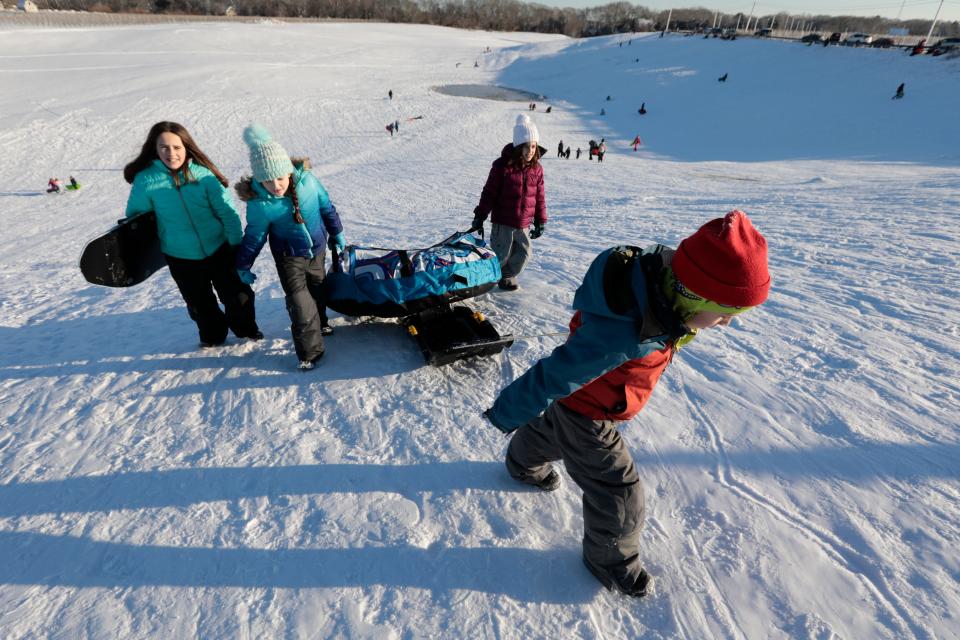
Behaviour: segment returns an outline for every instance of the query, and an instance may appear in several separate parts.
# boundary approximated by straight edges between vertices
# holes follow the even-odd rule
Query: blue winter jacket
[[[208,168],[188,160],[186,165],[192,179],[188,181],[184,176],[183,168],[179,171],[180,189],[175,186],[172,173],[158,158],[135,176],[126,209],[127,218],[151,211],[156,213],[162,253],[178,258],[196,260],[211,256],[226,242],[238,246],[242,236],[241,222],[228,191]]]
[[[295,222],[293,203],[289,197],[271,195],[260,183],[249,178],[240,181],[236,187],[239,197],[247,203],[246,226],[238,253],[236,265],[238,269],[250,270],[268,238],[272,254],[276,257],[295,256],[311,258],[325,250],[328,236],[334,236],[342,231],[342,225],[335,207],[331,202],[326,190],[310,170],[309,162],[304,159],[293,159],[295,169],[291,179],[296,186],[303,224]]]
[[[502,390],[486,417],[503,432],[522,426],[542,413],[551,401],[566,397],[593,380],[632,359],[644,357],[655,351],[663,350],[672,339],[654,314],[648,299],[647,279],[642,272],[639,259],[632,262],[630,277],[624,280],[632,290],[630,309],[623,313],[611,311],[605,290],[605,268],[612,253],[623,248],[615,247],[603,252],[593,261],[575,295],[572,307],[581,313],[582,325],[561,345]],[[667,263],[674,252],[661,245],[654,245],[643,250],[643,255],[660,254]]]

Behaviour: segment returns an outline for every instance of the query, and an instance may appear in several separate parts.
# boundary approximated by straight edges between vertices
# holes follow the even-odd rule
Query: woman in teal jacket
[[[312,174],[308,160],[291,158],[262,126],[252,125],[245,129],[244,138],[249,148],[253,176],[242,179],[236,186],[239,197],[247,203],[247,224],[235,264],[241,278],[250,285],[256,279],[250,269],[268,239],[286,300],[296,352],[302,369],[312,369],[323,355],[325,348],[323,336],[333,334],[326,317],[324,283],[326,246],[342,251],[346,244],[339,216],[326,191],[318,179]]]
[[[190,316],[198,325],[201,348],[224,344],[229,328],[236,336],[257,339],[263,338],[255,319],[254,294],[251,288],[240,279],[234,267],[236,251],[242,236],[240,220],[227,190],[228,181],[200,149],[183,126],[173,122],[159,122],[152,127],[139,155],[124,168],[124,178],[132,185],[125,216],[132,217],[151,211],[156,213],[161,246],[171,273],[186,304]],[[220,308],[217,298],[223,303],[225,311]]]

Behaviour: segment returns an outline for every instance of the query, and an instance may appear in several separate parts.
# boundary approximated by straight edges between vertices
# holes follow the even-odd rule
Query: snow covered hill
[[[294,24],[263,22],[55,29],[0,26],[0,487],[0,638],[56,638],[951,638],[960,636],[960,476],[957,408],[960,400],[960,231],[959,62],[876,50],[811,47],[775,41],[623,36],[577,41],[551,36],[380,24]],[[348,241],[379,246],[417,246],[468,225],[489,167],[527,103],[446,96],[431,89],[444,84],[498,84],[545,95],[534,115],[543,139],[550,222],[516,293],[493,293],[469,301],[502,331],[524,337],[499,356],[430,369],[396,322],[339,317],[321,368],[297,372],[280,285],[268,256],[257,261],[257,312],[266,340],[203,351],[167,272],[127,291],[85,284],[75,264],[85,241],[121,217],[129,188],[120,173],[157,120],[181,121],[233,182],[248,171],[242,126],[262,121],[292,154],[309,155],[343,218]],[[572,481],[547,496],[514,484],[501,466],[506,440],[480,417],[499,389],[559,343],[575,288],[593,255],[613,244],[677,243],[705,221],[736,207],[745,209],[768,239],[774,284],[770,301],[729,328],[705,333],[677,357],[642,415],[622,427],[647,491],[644,562],[657,581],[653,596],[634,602],[603,591],[580,563],[580,495]],[[604,163],[554,158],[559,139],[576,149],[602,136],[611,147]],[[44,196],[46,178],[73,174],[85,185],[79,193]],[[397,118],[402,131],[391,139],[383,125]],[[636,154],[627,144],[639,133],[646,144]],[[904,100],[890,100],[899,82],[907,83]]]

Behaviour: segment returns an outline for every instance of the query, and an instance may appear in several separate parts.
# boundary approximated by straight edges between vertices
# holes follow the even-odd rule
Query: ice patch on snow
[[[500,101],[513,101],[544,100],[547,96],[518,89],[491,85],[469,84],[455,84],[453,85],[444,85],[432,87],[433,90],[439,93],[459,97],[468,97]]]

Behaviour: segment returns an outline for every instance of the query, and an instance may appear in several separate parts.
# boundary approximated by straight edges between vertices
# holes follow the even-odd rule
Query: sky
[[[892,18],[899,16],[904,19],[933,19],[941,0],[805,0],[801,1],[775,0],[771,2],[756,1],[756,13],[763,15],[782,12],[794,14],[862,15],[867,16],[880,15]],[[742,12],[749,14],[754,4],[751,0],[722,2],[703,1],[673,2],[669,0],[648,0],[634,3],[650,8],[667,10],[671,8],[703,6],[728,13]],[[960,20],[960,0],[944,0],[938,20]],[[569,6],[580,8],[605,4],[604,0],[564,0],[566,1],[549,3],[559,6]]]

